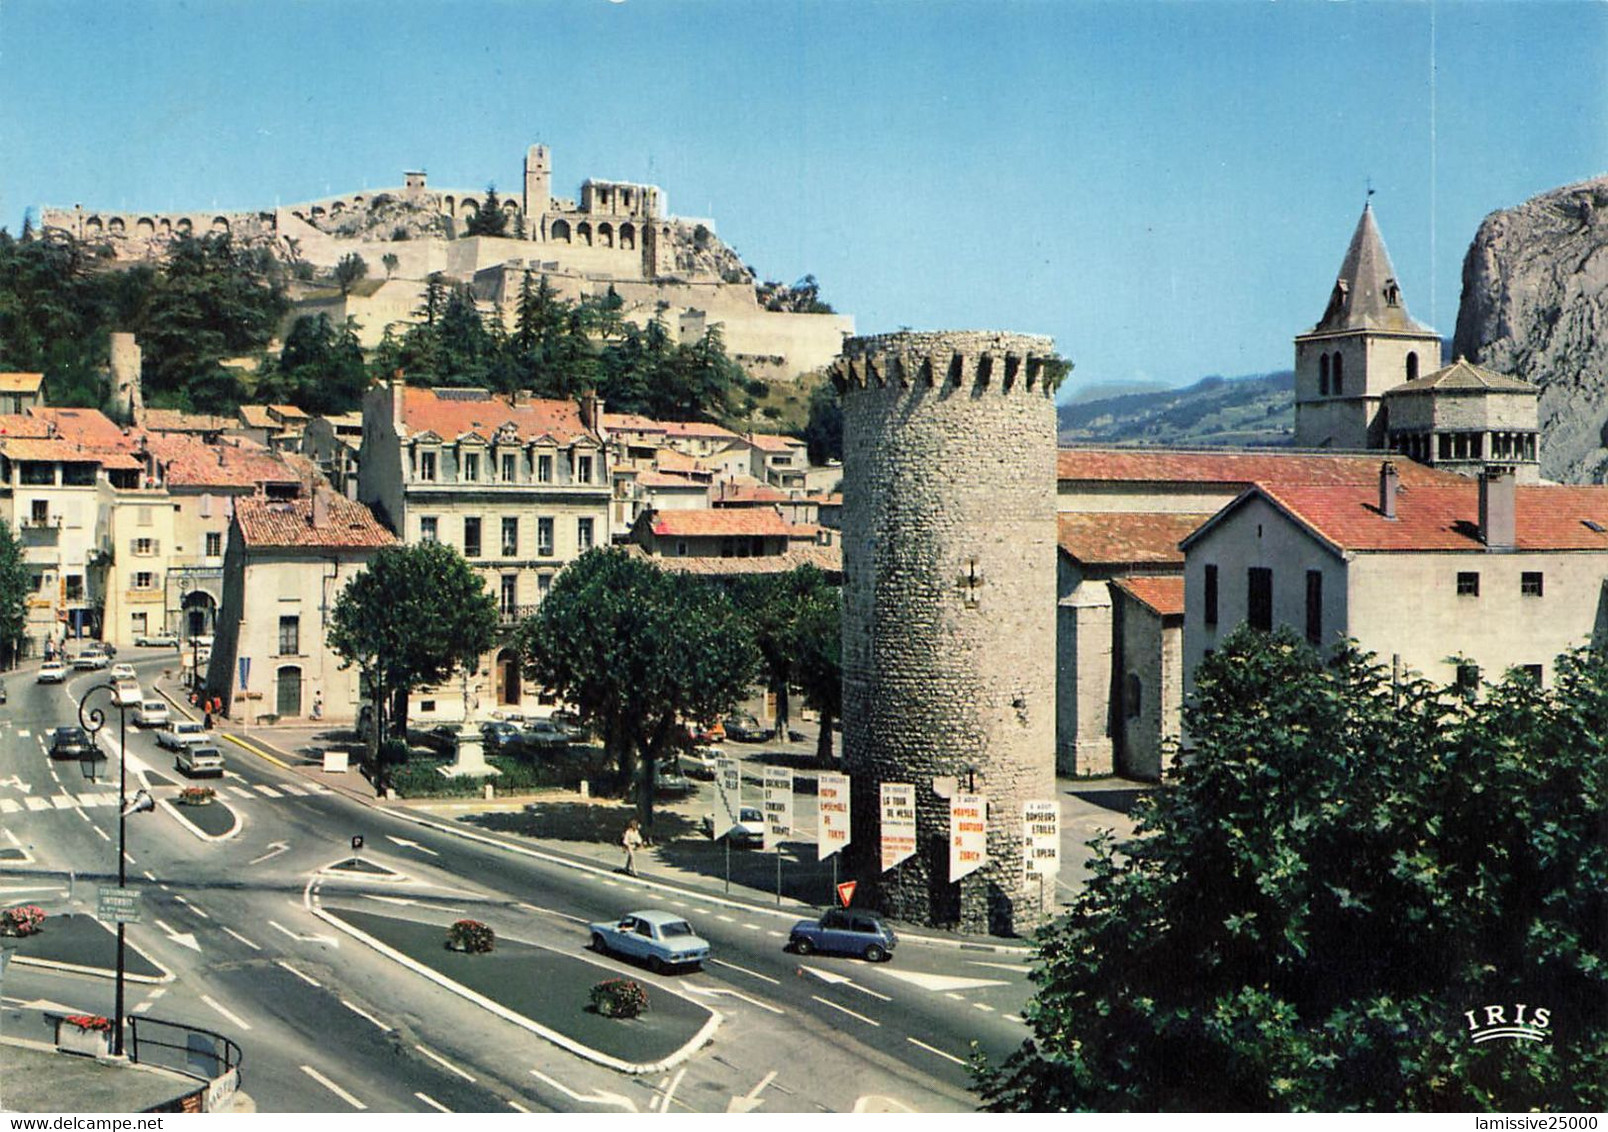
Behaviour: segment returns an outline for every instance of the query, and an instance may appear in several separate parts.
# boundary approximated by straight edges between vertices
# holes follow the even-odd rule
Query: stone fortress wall
[[[364,347],[378,345],[387,326],[409,322],[419,305],[424,280],[434,272],[472,284],[486,314],[499,308],[510,322],[520,279],[527,268],[545,276],[566,299],[606,294],[611,287],[626,301],[625,318],[641,324],[662,313],[673,337],[700,335],[709,323],[721,323],[728,352],[753,375],[787,379],[828,365],[853,329],[852,317],[766,311],[758,305],[751,276],[736,254],[716,237],[713,220],[668,216],[665,193],[655,185],[592,178],[582,183],[579,201],[551,196],[551,159],[547,146],[534,145],[525,154],[521,191],[501,199],[510,224],[508,237],[465,237],[465,229],[484,204],[484,191],[431,188],[423,172],[406,172],[403,185],[351,193],[254,212],[107,212],[75,207],[41,209],[41,226],[110,248],[117,260],[136,261],[161,257],[171,240],[227,232],[239,245],[271,247],[281,258],[331,269],[344,255],[357,254],[368,264],[368,280],[350,294],[316,293],[299,302],[292,316],[325,313],[338,323],[355,318]]]
[[[904,333],[850,340],[832,371],[844,412],[843,748],[845,769],[853,776],[851,867],[884,912],[916,922],[1003,934],[1023,931],[1042,920],[1041,887],[1026,882],[1022,853],[1023,803],[1054,798],[1056,631],[1056,424],[1048,338],[989,332]],[[987,864],[958,883],[949,882],[949,814],[945,778],[988,798]],[[881,782],[912,783],[917,798],[917,855],[883,874],[879,859]],[[1043,897],[1053,907],[1053,885]]]

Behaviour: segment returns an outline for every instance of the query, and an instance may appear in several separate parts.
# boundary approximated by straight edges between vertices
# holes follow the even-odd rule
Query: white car
[[[137,682],[137,674],[132,665],[124,662],[120,662],[111,666],[109,673],[110,678],[116,681],[128,680]]]
[[[160,700],[145,700],[140,703],[134,714],[135,725],[139,727],[165,727],[170,723],[171,718],[167,702]]]
[[[209,744],[195,744],[187,747],[179,751],[175,759],[175,768],[188,776],[206,775],[222,777],[224,773],[224,759],[218,748]]]
[[[115,682],[114,695],[114,701],[117,705],[125,707],[134,707],[140,705],[143,700],[143,692],[137,681],[132,679],[120,679]]]
[[[37,682],[42,684],[49,683],[62,683],[66,679],[67,667],[60,661],[52,660],[42,663],[37,676]]]
[[[175,634],[162,632],[136,635],[133,643],[139,647],[176,647],[179,643],[178,638]]]
[[[157,742],[159,747],[178,751],[193,745],[204,744],[208,741],[208,734],[201,723],[187,720],[175,720],[157,734]]]

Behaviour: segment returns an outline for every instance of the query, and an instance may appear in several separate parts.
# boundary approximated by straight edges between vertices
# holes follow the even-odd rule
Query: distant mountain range
[[[1209,376],[1187,387],[1124,393],[1068,403],[1058,408],[1058,425],[1062,443],[1157,445],[1272,446],[1292,443],[1294,422],[1293,371],[1229,378]]]

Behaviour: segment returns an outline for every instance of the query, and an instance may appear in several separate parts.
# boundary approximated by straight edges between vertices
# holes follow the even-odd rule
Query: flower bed
[[[0,935],[16,937],[30,936],[38,932],[46,914],[39,906],[26,905],[0,910]]]
[[[64,1018],[65,1022],[74,1026],[81,1031],[88,1032],[100,1032],[109,1033],[112,1028],[111,1020],[104,1016],[78,1015],[69,1015]]]
[[[649,1008],[648,994],[641,985],[629,979],[610,979],[595,985],[590,992],[591,1004],[594,1010],[605,1017],[620,1018],[634,1018]]]
[[[216,796],[216,791],[212,787],[198,786],[187,786],[180,790],[177,798],[178,804],[194,806],[205,805],[212,803]]]
[[[489,953],[494,949],[495,937],[493,929],[488,925],[472,919],[462,919],[454,923],[449,929],[445,945],[449,949],[473,954],[478,953]]]

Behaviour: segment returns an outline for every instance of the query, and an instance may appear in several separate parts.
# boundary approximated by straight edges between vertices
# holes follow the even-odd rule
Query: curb
[[[87,975],[106,978],[115,978],[115,970],[87,966],[25,956],[17,955],[10,961],[18,965],[72,974]],[[158,985],[173,981],[175,977],[163,967],[164,976],[153,976],[136,974],[125,971],[124,978],[127,982]],[[154,965],[160,967],[159,963],[148,956],[144,957]]]
[[[710,1018],[690,1040],[667,1058],[651,1063],[631,1063],[605,1054],[544,1026],[454,981],[347,923],[334,914],[310,903],[312,885],[304,895],[308,910],[317,918],[363,943],[381,954],[472,1003],[582,1058],[626,1074],[637,1075],[665,1071],[686,1060],[711,1039],[724,1019],[720,1012],[701,1003],[694,1003],[710,1012]]]
[[[244,828],[244,820],[241,814],[219,798],[213,803],[223,806],[234,818],[234,827],[226,833],[218,835],[211,835],[206,833],[179,813],[179,808],[166,799],[159,800],[157,804],[184,827],[203,842],[218,843],[237,836]]]

